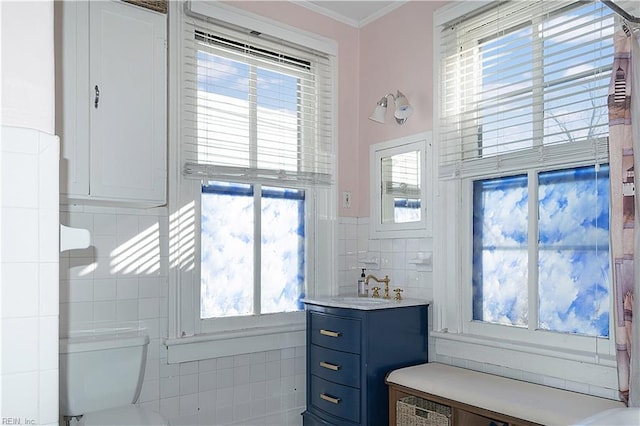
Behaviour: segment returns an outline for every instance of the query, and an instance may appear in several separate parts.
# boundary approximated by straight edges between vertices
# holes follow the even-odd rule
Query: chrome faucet
[[[383,298],[386,299],[390,299],[389,290],[389,284],[390,280],[387,274],[384,279],[380,279],[375,276],[371,274],[365,278],[365,285],[368,285],[370,279],[372,279],[379,283],[384,283],[385,285]],[[377,292],[374,292],[373,296],[371,297],[378,297],[380,296],[376,296]]]

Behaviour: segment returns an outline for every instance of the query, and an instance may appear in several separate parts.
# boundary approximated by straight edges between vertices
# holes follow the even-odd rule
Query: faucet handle
[[[399,288],[397,288],[393,290],[396,294],[395,293],[394,300],[397,301],[401,301],[402,299],[401,294],[399,293],[403,292],[403,290]]]
[[[380,292],[380,287],[373,287],[372,290],[373,291],[372,298],[378,298],[380,297],[379,290]]]

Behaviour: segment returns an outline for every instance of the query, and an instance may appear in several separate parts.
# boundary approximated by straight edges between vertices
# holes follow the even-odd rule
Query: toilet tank
[[[140,393],[145,369],[147,349],[149,341],[148,335],[136,332],[134,333],[103,333],[65,338],[60,339],[59,373],[60,377],[60,415],[75,416],[91,412],[135,403]]]

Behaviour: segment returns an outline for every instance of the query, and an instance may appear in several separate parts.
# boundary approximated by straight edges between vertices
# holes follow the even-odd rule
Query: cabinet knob
[[[99,104],[100,91],[98,85],[95,85],[94,89],[95,93],[94,102],[94,108],[97,109]]]

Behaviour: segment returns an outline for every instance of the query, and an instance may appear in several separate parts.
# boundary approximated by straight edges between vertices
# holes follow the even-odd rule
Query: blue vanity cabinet
[[[351,426],[360,425],[364,426],[387,425],[389,417],[388,410],[388,389],[384,381],[387,373],[398,368],[428,362],[427,341],[427,304],[412,306],[400,306],[388,305],[379,309],[354,309],[306,302],[307,332],[307,408],[303,415],[303,426]]]

